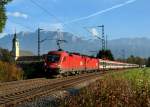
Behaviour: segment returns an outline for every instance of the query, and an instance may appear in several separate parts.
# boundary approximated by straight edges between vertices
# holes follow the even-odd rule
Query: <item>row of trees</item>
[[[150,57],[146,58],[144,58],[136,56],[131,55],[131,56],[126,59],[116,59],[119,61],[130,63],[136,64],[141,65],[139,66],[146,65],[148,67],[150,67]]]
[[[137,64],[141,66],[143,65],[147,65],[145,66],[150,67],[150,57],[148,58],[144,58],[136,56],[131,55],[131,56],[125,59],[119,59],[121,58],[115,59],[118,61],[129,63]],[[100,50],[97,55],[98,58],[102,59],[115,60],[114,57],[111,51],[112,50]]]
[[[150,57],[146,58],[138,57],[136,57],[132,55],[130,57],[126,59],[126,62],[133,63],[140,65],[147,65],[145,66],[150,67]]]
[[[143,65],[147,65],[148,67],[148,59],[146,58],[144,58],[136,56],[130,55],[132,56],[130,56],[126,59],[120,59],[120,58],[116,60],[128,63],[137,64],[141,66]]]

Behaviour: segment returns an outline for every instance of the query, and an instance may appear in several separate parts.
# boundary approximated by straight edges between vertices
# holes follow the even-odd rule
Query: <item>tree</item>
[[[100,50],[98,54],[97,55],[98,58],[103,59],[114,60],[113,54],[112,54],[111,50]]]
[[[0,0],[0,34],[2,32],[4,27],[5,27],[6,19],[7,21],[6,10],[5,5],[9,2],[13,0]]]
[[[133,63],[134,64],[135,63],[135,59],[134,55],[131,55],[131,56],[127,58],[127,63]]]
[[[14,62],[11,52],[10,52],[6,49],[4,49],[0,48],[0,60],[4,62],[9,62],[10,63]]]
[[[147,60],[146,65],[148,67],[150,67],[150,56]]]
[[[137,64],[141,66],[142,66],[146,64],[146,59],[145,58],[137,57],[139,56],[136,57],[132,55],[128,58],[127,58],[126,62],[129,63]]]

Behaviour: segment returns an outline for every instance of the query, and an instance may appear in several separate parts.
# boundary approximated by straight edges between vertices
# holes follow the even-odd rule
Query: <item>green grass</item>
[[[97,81],[97,82],[81,90],[78,95],[67,97],[63,102],[62,100],[61,106],[66,107],[150,107],[150,68],[142,68],[140,69],[133,69],[127,70],[124,72],[120,72],[110,73],[102,77],[102,79]]]

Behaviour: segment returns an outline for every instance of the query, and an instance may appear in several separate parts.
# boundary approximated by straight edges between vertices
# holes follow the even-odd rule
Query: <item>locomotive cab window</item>
[[[50,62],[54,63],[59,62],[60,58],[60,55],[50,54],[52,55],[48,55],[47,57],[47,61]]]

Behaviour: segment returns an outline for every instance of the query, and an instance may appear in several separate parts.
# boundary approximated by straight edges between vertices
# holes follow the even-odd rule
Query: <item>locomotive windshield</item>
[[[60,55],[52,54],[47,56],[47,61],[50,62],[55,63],[59,61],[60,57]]]

